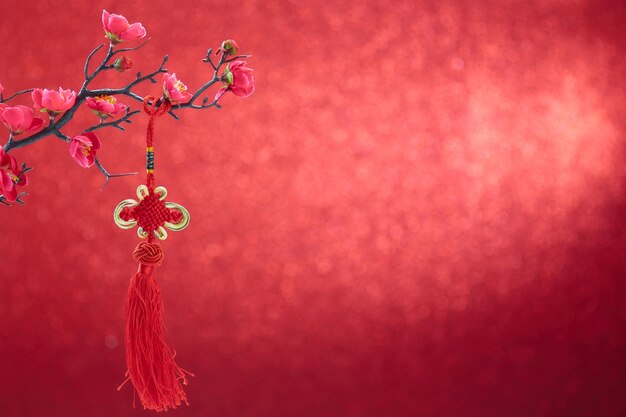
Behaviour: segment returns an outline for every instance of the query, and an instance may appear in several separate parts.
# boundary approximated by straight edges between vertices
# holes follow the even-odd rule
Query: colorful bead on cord
[[[176,232],[189,226],[189,212],[181,205],[165,201],[167,190],[161,186],[155,187],[153,134],[155,118],[167,113],[172,108],[168,99],[149,96],[144,99],[144,112],[150,116],[146,136],[146,166],[147,176],[146,185],[140,185],[137,189],[138,200],[126,199],[119,203],[114,211],[114,221],[121,229],[129,229],[138,226],[137,233],[144,240],[136,248],[132,256],[139,262],[138,271],[132,276],[126,303],[126,330],[125,339],[126,347],[127,377],[126,381],[130,380],[144,408],[159,411],[166,411],[188,402],[182,386],[187,384],[187,375],[193,375],[178,366],[174,360],[175,352],[165,341],[160,290],[153,275],[154,267],[162,263],[164,255],[160,245],[155,239],[164,240],[168,237],[166,229]]]

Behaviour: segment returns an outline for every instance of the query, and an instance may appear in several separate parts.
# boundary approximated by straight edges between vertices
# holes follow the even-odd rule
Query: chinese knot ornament
[[[190,217],[188,212],[183,206],[166,200],[167,190],[161,186],[155,186],[153,133],[155,118],[167,113],[171,108],[171,102],[166,98],[159,99],[149,96],[144,99],[144,111],[149,117],[146,139],[146,165],[147,177],[146,184],[137,188],[137,200],[127,199],[119,203],[114,211],[114,221],[121,229],[129,229],[137,226],[137,235],[145,240],[139,243],[132,254],[139,263],[138,270],[131,278],[126,304],[126,326],[125,337],[127,370],[125,382],[130,380],[144,408],[159,411],[165,411],[188,402],[182,386],[187,384],[187,375],[193,375],[175,364],[175,351],[165,341],[162,314],[162,301],[160,291],[153,274],[155,267],[161,265],[164,255],[159,241],[167,238],[167,230],[178,231],[188,226]]]

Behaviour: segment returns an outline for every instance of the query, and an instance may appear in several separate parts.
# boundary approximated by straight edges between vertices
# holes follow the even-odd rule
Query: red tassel
[[[189,404],[182,386],[187,384],[186,374],[193,375],[179,367],[174,361],[175,351],[165,342],[162,315],[162,302],[160,290],[153,276],[154,267],[161,264],[164,256],[160,244],[151,242],[141,242],[136,248],[133,255],[140,263],[138,272],[132,275],[126,305],[126,348],[127,376],[134,386],[144,408],[157,411],[164,411],[175,408],[183,403]]]

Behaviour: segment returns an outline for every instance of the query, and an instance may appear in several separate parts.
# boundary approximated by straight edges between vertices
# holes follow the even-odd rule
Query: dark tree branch
[[[88,85],[100,72],[110,68],[109,61],[116,53],[139,49],[145,45],[147,41],[136,47],[132,48],[123,48],[115,51],[111,44],[106,55],[98,67],[90,75],[88,68],[93,57],[105,44],[96,47],[89,55],[85,64],[84,72],[88,74],[76,98],[74,106],[57,118],[51,118],[49,126],[34,135],[18,140],[9,140],[4,147],[5,152],[9,152],[14,149],[30,145],[51,135],[59,136],[60,129],[71,120],[74,114],[87,97],[92,97],[106,95],[124,95],[142,103],[144,98],[132,91],[134,87],[146,81],[157,82],[155,76],[162,72],[166,74],[167,70],[164,66],[169,57],[165,55],[159,68],[145,75],[138,73],[135,79],[124,87],[115,89],[106,89],[88,90]],[[211,48],[204,61],[210,63],[214,69],[213,78],[198,89],[193,95],[189,102],[177,105],[169,113],[174,119],[180,119],[174,110],[187,108],[198,109],[204,109],[214,107],[218,109],[221,107],[216,100],[207,104],[206,97],[201,106],[195,103],[199,96],[221,79],[219,73],[223,64],[248,55],[240,55],[229,60],[226,59],[226,54],[222,53],[219,61],[216,66],[210,59]],[[88,129],[94,130],[104,127],[109,127],[121,128],[120,122],[109,122],[100,127],[94,126]],[[130,122],[130,118],[140,111],[133,111],[126,115],[123,121]],[[22,92],[14,94],[11,98],[17,95],[26,93],[33,90],[26,90]]]

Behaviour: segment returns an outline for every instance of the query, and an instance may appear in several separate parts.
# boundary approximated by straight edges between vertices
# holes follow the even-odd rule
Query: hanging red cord
[[[114,211],[114,219],[119,228],[128,229],[138,225],[138,236],[147,240],[138,244],[132,256],[139,262],[138,270],[131,278],[126,304],[126,326],[125,341],[126,345],[127,379],[131,381],[144,408],[159,411],[165,411],[188,402],[182,386],[187,384],[186,376],[192,374],[179,367],[174,361],[175,351],[165,341],[162,314],[162,302],[160,290],[153,275],[154,268],[162,263],[164,256],[161,246],[155,239],[163,240],[168,237],[165,228],[175,231],[184,229],[189,224],[189,214],[185,208],[175,203],[164,201],[168,191],[163,187],[155,187],[153,134],[155,118],[167,113],[171,108],[171,103],[167,100],[149,96],[144,99],[144,112],[150,116],[146,136],[146,185],[140,185],[137,190],[139,201],[128,199],[121,202]]]

